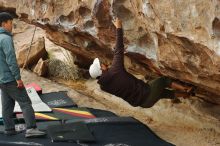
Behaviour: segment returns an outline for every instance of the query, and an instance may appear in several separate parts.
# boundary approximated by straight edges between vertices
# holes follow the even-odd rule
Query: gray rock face
[[[46,30],[49,39],[55,43],[73,52],[78,57],[78,63],[83,67],[88,68],[93,58],[98,57],[102,58],[105,62],[110,62],[112,58],[112,48],[114,47],[115,35],[115,30],[111,22],[113,17],[117,16],[123,21],[125,36],[125,42],[128,53],[127,55],[130,59],[130,68],[135,71],[145,75],[146,71],[145,67],[150,67],[148,63],[149,61],[153,62],[154,66],[160,69],[163,74],[182,81],[190,83],[198,87],[198,93],[204,96],[205,99],[220,105],[220,22],[219,18],[220,10],[219,8],[220,4],[219,0],[208,1],[210,0],[189,1],[145,0],[79,0],[44,0],[40,1],[34,0],[2,0],[0,7],[9,8],[16,8],[16,13],[22,20],[39,26]]]

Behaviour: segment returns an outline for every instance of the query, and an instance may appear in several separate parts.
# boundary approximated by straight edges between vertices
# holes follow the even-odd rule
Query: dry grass
[[[48,65],[49,71],[49,75],[53,77],[58,77],[67,80],[76,80],[80,78],[79,73],[78,67],[74,64],[74,62],[75,58],[73,54],[66,50],[62,49],[63,56],[66,57],[62,60],[58,59],[50,59]]]

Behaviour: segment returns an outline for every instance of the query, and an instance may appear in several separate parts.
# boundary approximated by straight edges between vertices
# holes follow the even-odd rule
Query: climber
[[[98,79],[98,83],[101,89],[107,92],[122,98],[133,106],[140,106],[145,108],[149,108],[153,106],[159,99],[164,98],[168,98],[173,99],[177,97],[189,97],[189,93],[192,91],[192,87],[184,86],[177,83],[166,77],[161,77],[153,80],[148,83],[138,79],[131,74],[127,72],[124,66],[124,52],[123,35],[122,22],[118,18],[115,20],[113,20],[113,23],[116,28],[116,42],[112,64],[109,68],[104,64],[99,62],[101,61],[98,58],[94,59],[93,64],[89,67],[89,72],[92,78]],[[176,89],[174,90],[166,89],[168,88]]]
[[[36,124],[35,120],[34,111],[31,105],[31,102],[26,91],[24,87],[24,85],[21,79],[20,71],[17,63],[16,58],[14,46],[11,31],[12,33],[12,22],[13,18],[10,14],[5,12],[1,12],[0,15],[0,67],[1,65],[0,74],[0,84],[2,104],[2,116],[5,129],[4,134],[9,135],[14,135],[19,133],[20,132],[15,130],[15,125],[13,117],[13,112],[16,100],[19,104],[22,110],[24,117],[27,129],[25,135],[25,137],[36,137],[45,135],[45,132],[40,131],[36,128]]]

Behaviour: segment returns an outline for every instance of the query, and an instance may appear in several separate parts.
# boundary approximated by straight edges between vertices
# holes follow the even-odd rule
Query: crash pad
[[[85,108],[77,108],[71,107],[73,108],[53,108],[53,113],[54,111],[55,115],[61,119],[67,120],[70,119],[77,119],[81,118],[79,119],[83,118],[87,119],[91,118],[95,118],[95,116]]]
[[[41,95],[40,96],[41,100],[45,103],[51,108],[55,108],[68,107],[77,107],[77,106],[73,101],[67,94],[67,92],[63,91],[59,91],[61,92],[57,92],[45,93]]]
[[[42,101],[39,96],[35,89],[32,87],[28,88],[26,88],[28,95],[30,98],[32,102],[32,106],[35,112],[48,112],[52,111],[50,107],[43,102]],[[21,112],[21,110],[19,105],[16,101],[15,105],[14,112]],[[1,89],[0,91],[0,118],[2,118],[2,110],[1,95]]]
[[[40,121],[36,122],[37,127],[39,130],[46,131],[48,127],[48,126],[59,125],[61,124],[61,121],[41,121],[39,122]]]
[[[143,124],[137,120],[131,117],[102,117],[104,118],[87,119],[82,121],[87,124],[87,126],[96,139],[96,141],[97,145],[116,145],[135,146],[172,146],[174,145],[168,142],[167,142],[159,137],[147,126]],[[73,124],[76,122],[67,121],[67,123],[71,123]],[[96,144],[89,144],[90,146],[94,145],[95,146]]]
[[[26,89],[27,91],[27,93],[32,103],[32,106],[35,112],[50,112],[52,111],[50,107],[46,104],[43,102],[42,101],[35,89],[32,87]],[[18,103],[16,101],[15,105],[14,112],[22,112],[20,107]]]
[[[12,136],[6,136],[2,134],[0,136],[0,145],[8,146],[9,145],[11,146],[28,145],[32,146],[37,145],[44,145],[51,146],[49,145],[57,146],[61,145],[70,146],[68,145],[75,146],[85,145],[94,146],[114,146],[112,145],[119,146],[171,146],[175,146],[174,145],[164,140],[159,137],[147,126],[135,119],[130,117],[101,117],[103,118],[83,119],[79,122],[86,124],[89,131],[95,138],[95,142],[89,143],[91,142],[77,142],[73,141],[73,143],[67,142],[57,142],[52,143],[50,133],[44,138],[28,139],[24,137],[24,133]],[[51,125],[62,125],[57,121],[51,121],[51,123],[44,122],[40,122],[43,127],[42,129]],[[65,124],[71,124],[77,126],[75,123],[80,123],[75,121],[67,120]],[[78,126],[80,130],[81,127],[82,126]],[[39,126],[37,121],[37,125]]]
[[[81,122],[75,122],[77,123],[62,124],[50,126],[47,129],[50,139],[51,137],[52,142],[79,142],[77,143],[86,142],[94,142],[95,140],[95,139],[91,132],[88,128],[86,124]]]
[[[35,113],[35,119],[38,121],[53,121],[62,120],[57,117],[56,116],[54,113]],[[21,113],[17,113],[16,115],[17,119],[24,119],[23,114]]]
[[[96,118],[96,116],[91,113],[87,108],[79,108],[74,107],[70,108],[52,108],[52,112],[42,112],[44,113],[35,112],[35,119],[38,121],[48,121],[65,120],[73,119],[76,120],[85,119]],[[21,113],[17,113],[16,116],[17,119],[24,119],[23,114]]]
[[[25,87],[26,89],[29,88],[33,87],[36,91],[38,94],[42,94],[42,88],[40,87],[41,86],[36,83],[29,83],[31,84],[27,84]]]

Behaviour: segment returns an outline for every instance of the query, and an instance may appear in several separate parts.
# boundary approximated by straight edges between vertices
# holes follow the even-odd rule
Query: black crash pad
[[[50,126],[47,128],[48,134],[53,142],[81,142],[94,142],[95,140],[94,136],[93,136],[85,123],[79,122],[75,122],[77,123],[62,124]]]
[[[74,101],[68,96],[66,91],[59,91],[61,92],[56,92],[46,93],[39,95],[42,101],[47,104],[50,108],[54,108],[69,107],[77,107],[76,103],[74,103]]]
[[[38,138],[30,139],[24,138],[24,133],[19,134],[14,136],[6,136],[0,133],[0,145],[9,146],[15,146],[22,145],[22,143],[28,144],[33,146],[37,144],[40,145],[44,145],[48,146],[53,145],[57,146],[61,145],[70,146],[68,145],[75,146],[83,145],[94,146],[149,146],[175,146],[167,142],[159,137],[148,127],[137,120],[133,118],[127,117],[102,117],[104,118],[85,119],[80,121],[88,126],[87,132],[93,135],[95,139],[95,142],[80,142],[78,143],[73,141],[72,143],[64,142],[57,142],[52,143],[49,134],[44,138]],[[43,125],[43,129],[45,128],[44,126],[48,126],[56,124],[57,125],[62,125],[56,122],[59,121],[50,121],[50,123],[38,123],[39,129]],[[77,121],[66,120],[66,124],[71,124],[76,126],[79,121],[75,122]],[[81,126],[79,126],[78,132]]]
[[[82,122],[86,123],[91,132],[94,136],[96,139],[96,143],[92,143],[89,145],[94,146],[113,145],[134,146],[175,146],[172,144],[167,142],[159,137],[148,127],[137,120],[133,118],[129,117],[103,117],[105,118],[101,118],[89,119],[85,120]],[[74,122],[70,120],[66,122],[69,123],[74,123]]]

